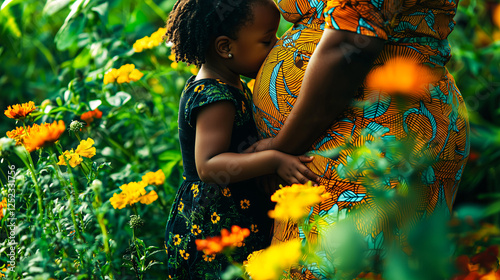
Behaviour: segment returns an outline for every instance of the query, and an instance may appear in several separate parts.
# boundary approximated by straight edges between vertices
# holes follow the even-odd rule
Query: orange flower
[[[366,85],[368,89],[380,90],[392,94],[413,94],[421,92],[424,86],[428,85],[433,79],[432,74],[429,68],[422,65],[415,61],[408,58],[400,57],[395,57],[385,62],[385,64],[372,70],[366,78]]]
[[[165,175],[161,169],[160,169],[155,172],[149,172],[142,176],[142,181],[146,182],[148,184],[152,185],[156,185],[158,186],[163,184],[166,178],[165,179]]]
[[[94,121],[94,118],[101,119],[102,117],[102,112],[97,108],[94,110],[83,113],[80,117],[81,119],[87,123],[87,127],[88,126]]]
[[[61,121],[55,121],[51,124],[45,123],[39,126],[35,124],[29,130],[24,142],[26,150],[30,152],[36,149],[51,145],[56,142],[64,131],[65,127],[64,121],[60,120]]]
[[[4,216],[4,210],[2,209],[7,207],[7,203],[5,198],[3,198],[3,199],[0,203],[0,221]]]
[[[203,251],[207,255],[215,254],[221,252],[224,248],[231,247],[241,247],[243,244],[243,240],[250,235],[250,230],[248,229],[233,225],[230,232],[226,229],[222,229],[221,236],[209,237],[205,239],[197,239],[195,242],[197,246],[197,251]]]
[[[7,137],[8,137],[16,141],[16,145],[21,145],[24,143],[24,139],[27,135],[23,127],[16,127],[16,129],[9,131],[6,133]]]
[[[497,4],[493,11],[493,22],[498,26],[496,27],[500,28],[500,4]]]
[[[23,119],[36,109],[35,105],[33,101],[29,101],[28,103],[18,104],[11,106],[9,106],[7,110],[4,111],[4,114],[8,117],[14,119]]]

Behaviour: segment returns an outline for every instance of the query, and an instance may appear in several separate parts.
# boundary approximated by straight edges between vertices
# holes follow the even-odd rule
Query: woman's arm
[[[270,150],[256,153],[246,153],[240,154],[227,152],[230,146],[232,130],[235,113],[235,108],[233,104],[227,101],[220,101],[204,107],[198,114],[196,124],[195,158],[198,174],[201,180],[208,183],[214,183],[223,185],[267,174],[277,173],[289,183],[305,183],[310,180],[316,182],[317,176],[302,163],[312,161],[312,158],[301,156],[300,157],[288,155],[274,150]]]
[[[384,40],[378,38],[360,35],[352,32],[326,29],[315,51],[312,56],[305,73],[299,96],[295,104],[281,130],[274,139],[257,146],[256,150],[274,149],[291,154],[302,154],[306,152],[316,139],[326,131],[351,102],[355,93],[364,80],[370,69],[374,60],[380,53],[384,45]]]

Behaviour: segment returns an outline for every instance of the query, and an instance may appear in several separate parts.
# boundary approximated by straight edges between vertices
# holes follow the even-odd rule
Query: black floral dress
[[[178,190],[170,214],[166,228],[165,243],[167,254],[168,279],[218,279],[230,263],[223,254],[213,255],[206,255],[202,252],[196,250],[195,240],[219,235],[223,228],[230,230],[232,225],[250,229],[250,236],[245,239],[244,246],[236,248],[231,256],[235,262],[242,262],[251,252],[267,247],[270,243],[272,221],[266,214],[273,206],[268,196],[260,189],[255,180],[249,180],[232,184],[208,184],[201,181],[196,170],[194,151],[197,112],[204,106],[221,101],[229,101],[235,105],[236,111],[229,152],[241,152],[257,140],[257,131],[249,108],[252,108],[249,103],[251,92],[244,84],[244,92],[215,79],[203,79],[196,81],[194,75],[187,82],[181,97],[179,115],[179,133],[184,169],[184,181]],[[229,173],[221,172],[217,175],[222,183],[226,180]],[[228,165],[227,172],[238,172],[237,167]]]

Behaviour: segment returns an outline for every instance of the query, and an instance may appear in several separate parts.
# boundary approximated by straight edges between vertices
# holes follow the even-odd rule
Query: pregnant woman
[[[418,184],[411,185],[418,195],[416,208],[411,209],[412,220],[416,221],[442,209],[450,213],[469,152],[469,128],[467,112],[462,96],[445,66],[451,55],[447,37],[453,29],[458,0],[374,0],[368,1],[344,0],[277,0],[283,18],[295,24],[280,39],[268,56],[257,78],[254,93],[254,117],[262,139],[255,150],[274,149],[293,154],[327,151],[343,145],[348,141],[361,148],[370,137],[388,140],[408,139],[411,134],[416,143],[410,153],[425,154],[433,160]],[[339,165],[346,165],[349,151],[345,151],[335,158],[318,156],[307,166],[321,177],[320,181],[333,196],[314,208],[311,217],[327,215],[339,219],[355,207],[374,212],[379,216],[378,222],[369,224],[357,223],[358,229],[374,250],[379,241],[393,234],[386,226],[384,209],[377,209],[360,180],[353,181],[338,175]],[[395,59],[414,62],[431,73],[435,80],[426,84],[422,93],[394,96],[383,90],[374,90],[366,87],[365,78],[371,72]],[[273,243],[281,242],[300,237],[296,224],[276,221]],[[396,225],[404,225],[403,212]],[[312,278],[311,272],[304,272],[304,278]],[[397,183],[391,182],[389,186],[395,187]]]

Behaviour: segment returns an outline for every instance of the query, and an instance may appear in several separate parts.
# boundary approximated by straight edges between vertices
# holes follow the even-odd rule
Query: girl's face
[[[230,52],[233,56],[230,62],[232,70],[237,73],[251,78],[255,78],[262,64],[270,51],[278,39],[276,35],[280,19],[279,11],[272,1],[270,4],[257,3],[252,5],[253,16],[251,21],[243,26],[237,34],[238,38],[231,43],[231,48]]]

